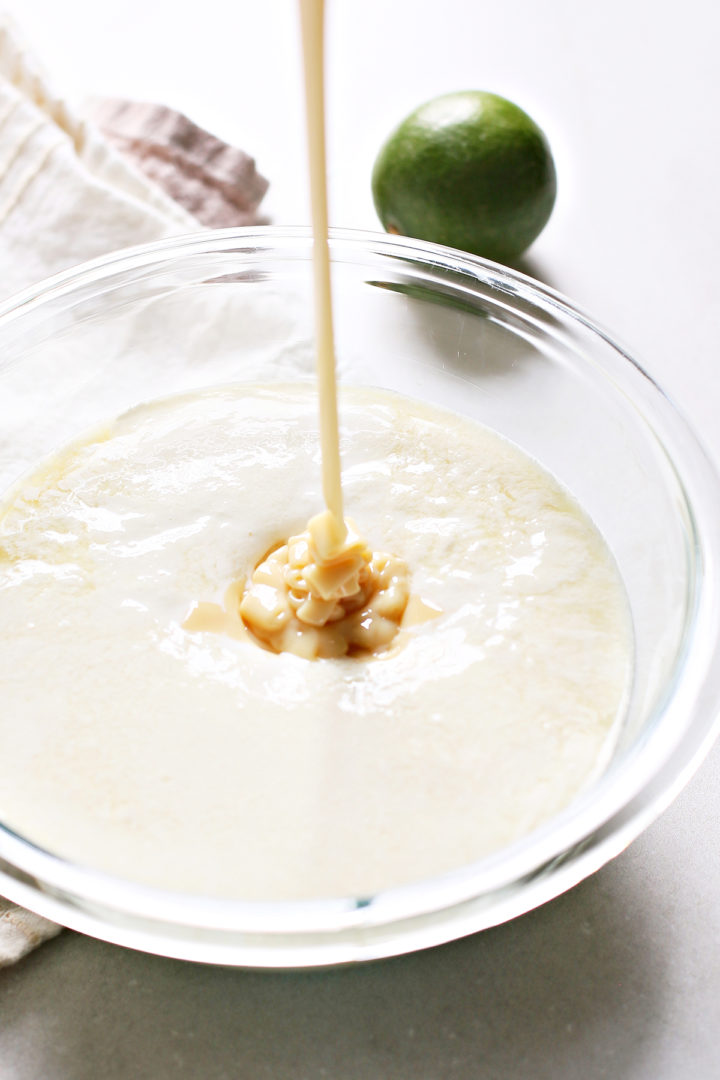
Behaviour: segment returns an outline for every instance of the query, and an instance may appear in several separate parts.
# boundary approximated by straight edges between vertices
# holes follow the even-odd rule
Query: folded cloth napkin
[[[180,114],[166,108],[119,101],[99,101],[89,108],[98,125],[74,112],[61,97],[56,96],[9,18],[0,15],[0,300],[45,277],[116,249],[211,225],[257,224],[256,211],[268,185],[246,154],[221,142]],[[15,962],[36,946],[59,932],[60,927],[0,897],[0,967]]]
[[[10,20],[0,15],[0,299],[57,271],[119,248],[210,225],[214,227],[258,223],[257,208],[268,186],[246,154],[220,141],[178,113],[164,107],[105,99],[89,103],[87,116],[76,114],[52,89]]]

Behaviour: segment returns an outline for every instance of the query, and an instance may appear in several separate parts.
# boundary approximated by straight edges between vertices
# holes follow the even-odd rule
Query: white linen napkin
[[[141,243],[198,227],[197,222],[162,191],[122,159],[90,123],[74,114],[65,101],[54,94],[7,16],[0,16],[0,294],[3,298],[36,281],[78,263],[133,243]]]
[[[19,960],[43,942],[57,935],[62,928],[48,920],[23,909],[0,896],[0,968],[11,965]]]
[[[10,19],[0,14],[0,300],[40,279],[116,249],[199,228],[202,220],[215,224],[252,223],[267,185],[246,154],[221,142],[166,107],[102,103],[95,109],[99,124],[110,126],[110,138],[138,161],[138,169],[119,153],[92,123],[74,112],[62,98],[55,95]],[[15,962],[42,942],[58,933],[61,928],[0,897],[0,968]],[[160,183],[198,212],[195,217],[161,189]],[[211,209],[203,214],[204,201]]]

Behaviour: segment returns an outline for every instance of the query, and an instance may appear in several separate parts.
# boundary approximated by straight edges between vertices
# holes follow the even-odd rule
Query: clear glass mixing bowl
[[[720,486],[697,440],[657,386],[608,335],[551,290],[491,263],[436,246],[373,234],[335,232],[331,238],[339,371],[342,382],[382,386],[452,409],[501,431],[544,464],[571,490],[600,527],[618,563],[632,608],[636,643],[635,677],[628,712],[615,753],[603,775],[562,813],[512,847],[448,874],[369,897],[339,897],[299,903],[236,902],[152,890],[64,861],[0,826],[0,893],[62,924],[107,940],[170,956],[237,965],[288,967],[367,960],[440,943],[515,917],[567,889],[617,854],[669,803],[702,757],[716,732],[720,686],[718,569]],[[285,379],[300,366],[312,374],[310,239],[304,230],[240,229],[180,238],[118,253],[53,278],[15,297],[0,309],[0,383],[4,450],[0,462],[0,491],[32,463],[88,427],[149,398],[228,381]]]

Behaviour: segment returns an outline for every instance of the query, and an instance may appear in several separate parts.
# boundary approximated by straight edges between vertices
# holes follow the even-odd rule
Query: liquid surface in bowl
[[[373,659],[308,660],[263,649],[242,632],[233,589],[275,543],[302,530],[321,498],[317,480],[316,401],[312,386],[229,387],[142,405],[67,447],[33,471],[7,496],[0,511],[0,680],[4,690],[0,741],[14,750],[0,757],[0,818],[27,838],[69,859],[144,883],[207,895],[269,900],[369,893],[466,864],[517,839],[560,810],[598,773],[610,752],[631,672],[631,634],[624,590],[604,541],[582,510],[558,482],[518,448],[486,428],[383,391],[347,390],[343,400],[345,500],[375,550],[393,551],[410,567],[414,607],[434,617],[408,621],[391,649]],[[218,617],[211,628],[197,629],[198,600],[213,606]]]

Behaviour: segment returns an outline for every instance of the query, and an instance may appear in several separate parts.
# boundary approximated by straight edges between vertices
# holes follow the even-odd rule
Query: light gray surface
[[[132,1080],[269,1078],[552,1080],[713,1080],[720,1076],[720,750],[716,750],[674,806],[619,859],[563,898],[509,925],[433,951],[362,968],[311,974],[261,974],[206,968],[145,956],[66,934],[0,976],[0,1080]],[[544,126],[555,150],[560,179],[559,203],[548,227],[532,250],[532,271],[579,302],[622,337],[680,402],[716,457],[720,457],[717,258],[720,88],[717,66],[720,8],[706,0],[649,5],[644,1],[517,0],[513,5],[460,0],[331,0],[330,64],[331,218],[333,224],[376,228],[367,183],[372,160],[381,140],[406,111],[434,94],[470,86],[498,91],[518,101]],[[128,95],[176,104],[209,128],[252,151],[273,184],[267,206],[279,225],[307,221],[294,0],[204,0],[202,28],[197,7],[161,0],[100,4],[93,0],[6,0],[58,82],[77,91]]]
[[[5,1080],[162,1080],[185,1076],[213,1080],[232,1080],[236,1077],[353,1080],[420,1080],[442,1078],[497,1080],[599,1080],[604,1077],[640,1080],[712,1080],[720,1074],[718,953],[720,914],[715,877],[716,849],[698,837],[698,828],[720,814],[720,752],[715,752],[700,774],[666,815],[617,860],[564,896],[514,922],[437,949],[361,967],[309,973],[261,973],[200,966],[140,954],[66,933],[0,976],[0,1076]]]

